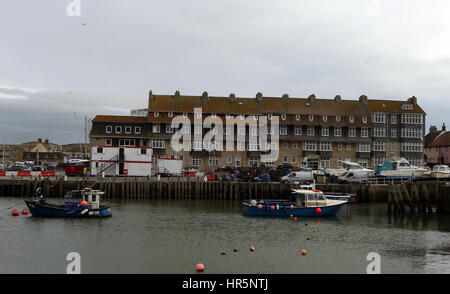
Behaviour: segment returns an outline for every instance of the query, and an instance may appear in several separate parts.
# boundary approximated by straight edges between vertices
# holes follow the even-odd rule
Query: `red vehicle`
[[[84,174],[83,172],[85,167],[86,168],[89,169],[89,161],[78,161],[80,162],[72,163],[67,163],[65,169],[65,174],[68,176],[83,176]]]
[[[217,180],[217,175],[216,175],[212,172],[207,172],[206,174],[208,182],[209,181],[213,181]]]

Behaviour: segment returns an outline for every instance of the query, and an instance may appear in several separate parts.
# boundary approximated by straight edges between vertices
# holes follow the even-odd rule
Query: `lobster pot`
[[[151,176],[152,168],[152,147],[123,147],[101,146],[97,146],[91,148],[91,175],[120,176]]]

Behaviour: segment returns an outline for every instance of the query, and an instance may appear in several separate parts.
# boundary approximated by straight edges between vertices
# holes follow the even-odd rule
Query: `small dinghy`
[[[102,205],[100,205],[100,200],[104,192],[97,190],[93,190],[89,188],[86,188],[82,190],[77,190],[71,191],[70,197],[81,197],[81,201],[66,201],[63,203],[51,203],[46,200],[41,193],[41,188],[38,188],[37,193],[37,197],[33,199],[25,200],[26,205],[27,205],[32,216],[51,217],[91,218],[108,217],[112,216],[110,208]]]

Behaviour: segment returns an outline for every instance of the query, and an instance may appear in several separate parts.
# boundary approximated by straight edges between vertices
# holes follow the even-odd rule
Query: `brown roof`
[[[438,137],[432,142],[426,147],[435,147],[446,146],[450,146],[450,132],[445,132]]]
[[[93,122],[100,123],[146,123],[147,121],[147,117],[131,116],[127,116],[107,115],[97,115],[93,120]]]
[[[398,113],[409,113],[426,114],[423,110],[419,105],[415,104],[413,105],[413,109],[402,109],[401,106],[403,104],[411,104],[411,103],[407,101],[385,100],[369,99],[367,105],[369,109],[371,112]]]

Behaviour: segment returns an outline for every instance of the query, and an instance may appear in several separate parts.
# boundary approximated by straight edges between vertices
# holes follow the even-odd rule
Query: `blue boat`
[[[49,217],[85,218],[95,218],[108,217],[112,216],[111,208],[101,205],[100,204],[100,197],[105,193],[98,190],[92,190],[88,188],[80,191],[78,190],[71,192],[72,196],[81,196],[81,201],[66,201],[63,203],[50,203],[41,195],[35,199],[24,200],[32,216]],[[38,188],[38,194],[41,192]]]
[[[291,193],[291,201],[285,200],[244,200],[243,204],[245,207],[245,214],[251,216],[274,216],[287,217],[291,216],[298,217],[311,217],[334,216],[338,213],[342,206],[349,202],[346,200],[335,200],[327,199],[321,191],[315,190],[293,189]]]

